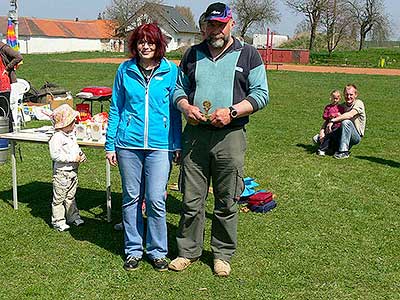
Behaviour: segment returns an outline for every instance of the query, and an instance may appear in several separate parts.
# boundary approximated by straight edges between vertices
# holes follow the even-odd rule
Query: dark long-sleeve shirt
[[[23,59],[23,58],[21,54],[2,42],[0,42],[0,57],[8,74],[10,78],[10,83],[14,83],[18,80],[17,79],[15,72],[15,68],[19,62],[20,63]]]

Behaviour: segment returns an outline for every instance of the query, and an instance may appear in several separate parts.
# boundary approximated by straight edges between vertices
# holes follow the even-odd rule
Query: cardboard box
[[[73,98],[69,97],[55,97],[51,95],[47,95],[47,101],[50,105],[50,109],[53,110],[59,106],[63,104],[67,104],[71,107],[73,108]]]

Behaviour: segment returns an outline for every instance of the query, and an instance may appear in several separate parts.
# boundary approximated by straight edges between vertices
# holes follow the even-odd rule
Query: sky
[[[23,16],[54,19],[74,19],[77,17],[84,20],[97,18],[99,12],[103,12],[105,8],[111,4],[111,0],[18,0],[19,6],[19,15]],[[275,0],[281,15],[281,21],[277,24],[271,24],[269,27],[276,33],[293,36],[295,30],[297,25],[302,19],[302,15],[297,15],[292,12],[283,4],[284,0]],[[178,5],[183,6],[187,6],[191,8],[196,20],[209,4],[219,0],[164,0],[164,4],[173,6]],[[384,0],[387,13],[390,15],[393,25],[393,39],[400,40],[400,0]],[[0,0],[0,15],[7,15],[9,8],[9,0]]]

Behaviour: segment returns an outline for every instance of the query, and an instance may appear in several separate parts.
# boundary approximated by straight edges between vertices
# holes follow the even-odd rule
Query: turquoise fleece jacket
[[[117,148],[131,149],[162,150],[173,151],[181,149],[181,134],[182,122],[180,113],[173,104],[173,96],[175,88],[178,71],[177,66],[163,57],[159,66],[151,77],[147,84],[138,67],[136,59],[131,59],[121,64],[118,69],[114,83],[106,137],[105,148],[106,152],[113,152]]]

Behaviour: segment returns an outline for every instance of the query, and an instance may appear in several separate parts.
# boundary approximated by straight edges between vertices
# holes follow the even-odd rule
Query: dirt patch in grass
[[[115,64],[119,64],[127,60],[129,58],[96,58],[92,59],[84,59],[74,60],[70,60],[70,62],[74,62],[89,63],[104,63]],[[171,60],[178,65],[179,65],[180,60]]]
[[[388,69],[366,68],[340,67],[328,66],[316,66],[302,65],[284,64],[278,68],[280,70],[291,71],[306,72],[329,73],[339,73],[356,74],[379,75],[385,75],[400,76],[400,69]],[[89,59],[73,60],[70,62],[93,63],[106,63],[119,64],[126,60],[126,58],[96,58],[94,59]],[[171,60],[179,66],[179,60]],[[271,69],[274,69],[274,66],[271,66]]]
[[[329,73],[339,73],[356,74],[379,75],[385,75],[400,76],[400,69],[389,69],[367,68],[361,68],[345,67],[323,66],[295,65],[285,64],[278,69],[282,70],[293,71],[306,72]]]

